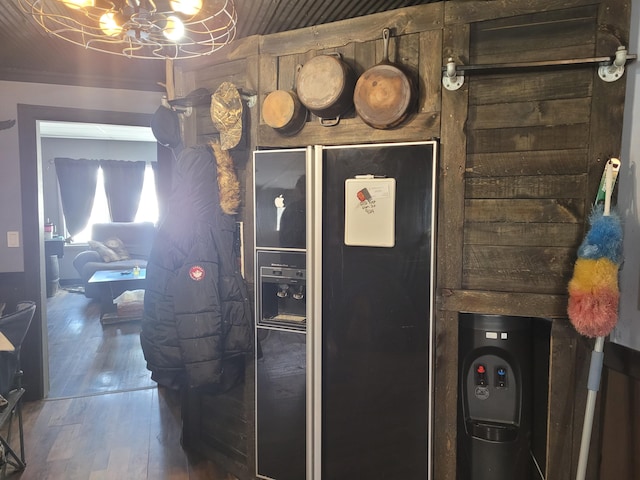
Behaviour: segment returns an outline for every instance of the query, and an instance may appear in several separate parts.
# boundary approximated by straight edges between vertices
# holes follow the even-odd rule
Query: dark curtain
[[[66,227],[71,237],[85,229],[89,221],[94,201],[99,166],[97,161],[83,159],[55,158],[54,162],[60,190],[61,200]]]
[[[151,163],[153,169],[157,202],[158,200],[159,221],[164,217],[172,188],[172,176],[174,161],[174,154],[172,150],[158,143],[157,156],[157,162]]]
[[[144,172],[146,163],[142,161],[133,162],[129,161],[107,160],[101,160],[100,165],[103,170],[105,189],[111,221],[116,222],[133,222],[138,209],[144,180]]]

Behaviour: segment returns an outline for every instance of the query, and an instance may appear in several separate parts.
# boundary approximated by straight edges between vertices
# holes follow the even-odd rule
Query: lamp
[[[22,10],[31,15],[46,32],[57,37],[92,50],[133,58],[154,59],[182,59],[211,54],[231,42],[235,37],[236,32],[237,14],[233,0],[19,0]]]

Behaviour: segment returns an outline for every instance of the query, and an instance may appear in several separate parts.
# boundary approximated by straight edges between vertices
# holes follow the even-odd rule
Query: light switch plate
[[[19,233],[18,231],[8,231],[7,234],[7,247],[12,248],[17,248],[20,246],[20,242]]]

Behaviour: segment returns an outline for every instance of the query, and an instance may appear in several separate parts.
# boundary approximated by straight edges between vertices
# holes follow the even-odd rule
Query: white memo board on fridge
[[[345,181],[345,244],[351,246],[393,247],[395,243],[395,216],[396,182],[395,178],[376,178],[372,175],[362,175]]]

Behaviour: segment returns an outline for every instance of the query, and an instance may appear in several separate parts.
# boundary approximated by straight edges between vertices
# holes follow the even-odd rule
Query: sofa
[[[156,228],[152,222],[110,222],[112,223],[94,223],[88,249],[79,253],[73,260],[73,265],[79,274],[85,289],[85,296],[89,298],[100,298],[100,292],[98,286],[87,282],[97,270],[112,270],[131,269],[136,266],[142,268],[146,267],[148,257],[156,235]]]

